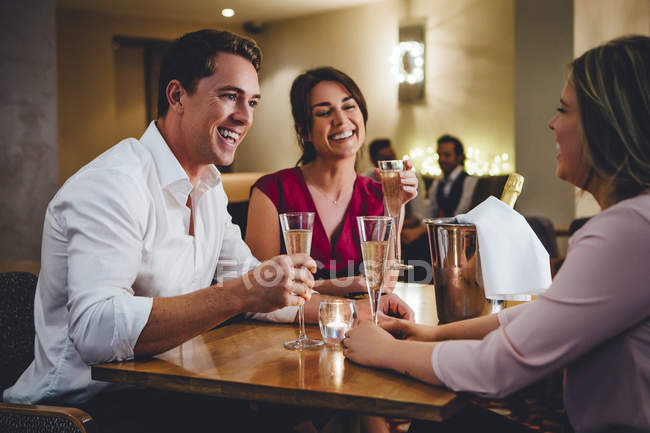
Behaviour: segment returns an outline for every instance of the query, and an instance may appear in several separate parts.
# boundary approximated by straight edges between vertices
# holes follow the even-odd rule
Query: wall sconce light
[[[424,102],[425,94],[425,59],[426,51],[424,21],[415,22],[411,21],[406,25],[400,25],[399,32],[399,43],[394,49],[390,59],[391,63],[391,70],[399,83],[398,98],[399,102],[411,103]]]
[[[391,57],[392,71],[397,77],[399,83],[415,84],[424,81],[424,44],[417,41],[405,41],[398,44],[395,48]]]

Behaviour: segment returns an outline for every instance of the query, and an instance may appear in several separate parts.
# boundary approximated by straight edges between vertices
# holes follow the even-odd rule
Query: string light
[[[465,165],[465,170],[471,175],[481,176],[490,175],[497,175],[511,173],[513,169],[510,159],[510,154],[504,153],[484,155],[481,149],[470,146],[467,146],[465,152],[466,156]],[[418,146],[411,149],[402,159],[411,160],[414,166],[419,173],[430,176],[439,176],[442,174],[438,162],[438,154],[433,146]]]

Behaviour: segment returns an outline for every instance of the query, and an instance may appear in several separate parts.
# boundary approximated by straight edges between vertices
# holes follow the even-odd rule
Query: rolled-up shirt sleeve
[[[133,349],[151,311],[153,299],[148,297],[135,296],[132,286],[137,276],[138,267],[141,262],[142,244],[146,208],[140,204],[145,199],[134,182],[126,175],[117,171],[111,176],[86,176],[76,179],[74,200],[61,201],[57,205],[60,211],[58,221],[68,240],[68,291],[67,308],[69,312],[69,337],[85,362],[90,363],[129,359],[133,357]],[[123,191],[132,190],[132,194],[118,195],[115,191]]]
[[[481,340],[444,341],[438,344],[432,353],[433,370],[443,383],[454,391],[471,391],[484,396],[500,398],[546,376],[550,373],[565,367],[594,348],[641,322],[650,312],[650,298],[647,294],[647,283],[650,279],[650,268],[647,262],[647,240],[639,236],[640,229],[647,228],[647,223],[630,209],[620,209],[599,216],[586,230],[575,235],[564,263],[548,291],[532,303],[502,312],[499,316],[500,327]],[[621,220],[627,221],[625,225],[620,224]]]

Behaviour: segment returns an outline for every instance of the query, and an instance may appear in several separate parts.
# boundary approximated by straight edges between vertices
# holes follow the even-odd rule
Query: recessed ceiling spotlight
[[[226,17],[227,18],[233,17],[235,15],[235,11],[233,9],[229,8],[226,8],[221,11],[222,16]]]

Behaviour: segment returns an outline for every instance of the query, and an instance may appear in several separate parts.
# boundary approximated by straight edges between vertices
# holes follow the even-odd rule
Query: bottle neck
[[[515,203],[519,195],[519,191],[510,190],[506,190],[508,191],[504,191],[502,195],[500,200],[502,201],[509,206],[509,207],[514,208]]]
[[[500,200],[507,204],[509,207],[514,208],[515,203],[522,189],[524,180],[523,176],[517,173],[513,173],[509,175],[507,180]]]

